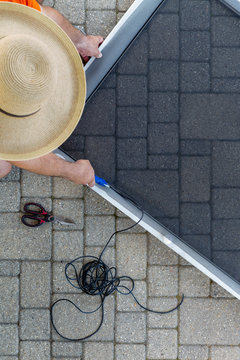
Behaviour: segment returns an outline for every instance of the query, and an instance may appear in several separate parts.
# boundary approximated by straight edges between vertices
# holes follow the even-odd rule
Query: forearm
[[[63,29],[73,42],[75,45],[80,41],[84,39],[85,35],[82,33],[71,24],[62,14],[55,9],[48,6],[44,6],[42,5],[41,7],[42,13],[46,15],[52,19],[54,21]]]
[[[11,164],[28,171],[42,175],[51,176],[64,177],[64,178],[68,176],[71,171],[72,165],[72,163],[66,161],[60,158],[56,155],[52,153],[51,153],[36,159],[24,161],[12,161],[10,162]]]

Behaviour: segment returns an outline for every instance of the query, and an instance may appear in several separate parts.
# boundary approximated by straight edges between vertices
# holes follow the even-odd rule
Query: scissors
[[[23,215],[21,219],[22,223],[27,226],[32,227],[36,227],[40,226],[45,223],[49,222],[54,223],[58,223],[62,225],[74,225],[75,223],[71,221],[67,220],[63,220],[62,218],[56,217],[48,213],[40,204],[32,202],[31,202],[24,204],[24,210],[27,214]]]

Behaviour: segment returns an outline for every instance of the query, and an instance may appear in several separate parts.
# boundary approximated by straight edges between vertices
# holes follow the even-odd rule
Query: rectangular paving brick
[[[19,348],[18,342],[19,344],[18,335],[18,326],[16,325],[4,324],[0,324],[0,356],[3,355],[18,355],[18,346]]]
[[[178,122],[179,114],[179,107],[178,94],[176,93],[169,93],[153,92],[149,92],[149,101],[148,99],[149,106],[148,110],[149,116],[149,122]]]
[[[210,293],[210,280],[208,277],[198,270],[196,268],[187,266],[188,267],[181,267],[180,270],[180,279],[179,283],[180,289],[180,293],[184,294],[187,297],[208,297]]]
[[[238,17],[214,17],[213,16],[211,25],[212,41],[213,46],[220,47],[228,47],[230,46],[235,47],[239,47],[240,45],[240,40],[237,34],[239,31],[240,22]]]
[[[129,345],[121,344],[117,344],[115,348],[116,354],[116,360],[124,360],[127,358],[128,360],[132,360],[136,359],[141,360],[145,360],[146,358],[146,350],[144,345],[138,344],[127,344]]]
[[[239,238],[240,224],[240,220],[238,219],[230,220],[221,219],[223,220],[214,220],[212,224],[213,228],[212,232],[213,234],[213,241],[212,245],[214,250],[240,250]]]
[[[147,312],[147,320],[148,328],[174,328],[177,326],[178,322],[178,316],[177,311],[174,311],[167,314],[162,315],[150,312]],[[149,298],[148,301],[148,308],[155,311],[167,311],[177,306],[177,299],[175,298],[171,298],[167,297],[169,298]]]
[[[178,142],[179,138],[178,133],[178,128],[177,124],[157,124],[153,123],[155,124],[149,124],[148,129],[148,146],[149,154],[161,154],[168,153],[166,154],[177,153],[178,151]]]
[[[5,323],[16,323],[18,322],[19,310],[19,279],[16,277],[6,277],[2,276],[4,277],[0,277],[0,322]]]
[[[98,342],[95,343],[91,342],[85,342],[84,347],[84,352],[85,356],[84,359],[86,360],[90,360],[94,359],[103,360],[107,359],[110,360],[114,360],[114,347],[113,343],[109,343],[105,342],[102,343]]]
[[[50,303],[50,290],[51,292],[50,283],[51,277],[50,270],[50,266],[49,262],[23,262],[21,269],[20,285],[21,287],[21,308],[47,308]]]
[[[151,359],[157,358],[160,359],[176,359],[177,357],[177,331],[173,329],[150,329],[148,332],[148,337],[149,339],[147,345],[147,357]]]
[[[120,106],[142,106],[147,105],[147,77],[142,75],[120,75],[118,76],[117,97],[117,104]]]
[[[207,345],[211,344],[222,345],[237,345],[239,342],[239,336],[238,332],[239,326],[239,308],[240,304],[237,300],[205,299],[188,299],[186,298],[183,305],[180,309],[180,344],[184,345],[185,344],[189,345],[194,344]],[[228,326],[226,326],[226,317],[228,320]]]
[[[55,261],[72,260],[78,256],[84,255],[83,254],[83,235],[82,231],[54,231],[53,234],[53,258]]]
[[[239,95],[231,94],[224,95],[220,94],[185,94],[181,96],[181,113],[180,132],[182,138],[195,139],[224,139],[229,140],[234,139],[238,139],[240,135],[240,130],[238,125],[238,121],[240,101]]]
[[[212,252],[212,258],[214,263],[229,274],[231,276],[238,281],[240,281],[239,267],[240,255],[240,251],[235,250],[229,251],[230,250],[224,251],[218,251],[216,250]]]
[[[203,360],[207,360],[209,359],[208,354],[209,353],[208,348],[207,346],[180,346],[179,349],[179,360],[196,360],[194,359]]]
[[[213,48],[212,51],[212,73],[213,77],[239,77],[240,75],[240,70],[238,64],[239,64],[240,54],[240,49],[238,48]]]
[[[185,203],[181,205],[181,213],[180,217],[181,221],[181,230],[182,234],[209,234],[211,229],[210,226],[211,217],[210,208],[209,204],[199,203]]]
[[[222,358],[223,358],[226,360],[238,360],[240,356],[240,351],[239,347],[235,346],[228,347],[218,346],[212,346],[210,350],[211,359],[214,360],[218,360]]]
[[[184,61],[203,61],[201,62],[208,61],[210,58],[210,32],[206,31],[183,31],[182,30],[180,39],[181,43],[181,60]]]
[[[21,311],[20,316],[20,339],[23,340],[50,340],[50,317],[49,310],[47,309],[26,309]]]
[[[16,212],[20,210],[20,187],[18,182],[8,182],[4,181],[6,182],[0,182],[0,191],[1,195],[0,200],[0,208],[2,212]]]
[[[178,71],[178,63],[174,61],[166,60],[155,60],[149,62],[149,76],[148,74],[149,82],[149,87],[150,91],[177,91],[178,89],[178,80],[179,76]]]
[[[16,276],[20,274],[20,263],[17,261],[5,260],[1,260],[0,263],[0,276]]]
[[[149,283],[148,288],[149,292],[149,296],[153,297],[162,296],[176,296],[178,293],[178,268],[175,266],[150,266],[148,269],[148,277]]]
[[[117,343],[145,343],[146,339],[146,314],[142,313],[128,313],[118,312],[116,316],[116,330],[115,336]]]
[[[179,164],[178,157],[177,155],[149,155],[148,158],[148,167],[149,169],[158,170],[158,169],[163,170],[174,170],[178,169]]]
[[[212,91],[218,93],[239,93],[240,91],[240,79],[238,78],[213,78],[212,81]]]
[[[126,138],[135,136],[138,137],[146,137],[147,133],[147,108],[145,107],[118,107],[117,112],[118,121],[117,124],[117,136],[121,138],[121,137],[125,137]]]
[[[209,92],[210,88],[210,68],[208,63],[198,63],[189,62],[185,63],[181,63],[181,91],[184,92]]]
[[[118,139],[117,144],[117,168],[120,169],[146,169],[147,167],[147,142],[145,138],[128,138],[126,139]],[[130,158],[126,161],[126,154]]]
[[[45,341],[40,342],[36,341],[23,341],[21,342],[20,343],[20,360],[26,360],[33,359],[40,360],[44,359],[45,360],[49,360],[51,359],[50,354],[50,343]]]
[[[205,0],[194,1],[190,0],[181,0],[180,4],[181,22],[181,29],[188,30],[206,30],[210,28],[210,2]]]
[[[204,140],[196,140],[192,139],[194,140],[182,140],[180,144],[181,155],[210,155],[211,153],[211,145],[210,141]]]
[[[74,225],[65,225],[59,224],[57,223],[53,226],[55,230],[82,230],[83,228],[83,221],[84,205],[83,200],[79,199],[54,199],[53,202],[53,210],[54,216],[58,217],[58,216],[67,220],[69,220],[75,223]]]
[[[179,19],[178,15],[172,14],[157,14],[154,19],[154,22],[150,23],[148,30],[149,36],[149,59],[178,59],[179,53],[179,34],[178,30],[179,24]]]
[[[213,218],[218,219],[232,219],[236,218],[237,219],[239,218],[240,206],[240,189],[213,189],[212,192],[212,199],[213,203],[212,207],[213,211]]]
[[[114,216],[86,216],[85,219],[85,239],[86,245],[91,246],[104,246],[110,237],[115,231],[115,220]],[[115,238],[114,237],[109,245],[110,246],[114,246],[114,242]]]
[[[52,355],[58,357],[80,357],[82,354],[82,343],[80,342],[68,342],[54,341],[52,344]]]
[[[208,202],[210,199],[210,181],[211,165],[210,158],[206,157],[182,157],[181,160],[181,201],[202,202]]]

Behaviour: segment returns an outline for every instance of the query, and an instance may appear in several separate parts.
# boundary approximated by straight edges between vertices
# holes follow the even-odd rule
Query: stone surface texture
[[[136,42],[114,72],[102,86],[89,104],[81,123],[83,130],[77,129],[79,135],[74,135],[74,147],[69,140],[65,145],[67,152],[86,153],[96,168],[96,172],[123,187],[126,179],[136,178],[131,190],[139,186],[137,198],[144,193],[149,200],[146,206],[159,206],[160,213],[154,213],[162,223],[171,228],[188,242],[223,266],[228,266],[223,255],[227,252],[233,264],[240,260],[237,236],[239,232],[240,167],[236,166],[240,147],[239,138],[240,73],[239,68],[239,18],[217,0],[166,0],[152,24],[141,35],[142,46]],[[113,239],[103,259],[110,266],[117,265],[118,275],[130,275],[136,280],[134,294],[143,305],[157,311],[166,311],[176,306],[183,292],[186,299],[177,311],[161,316],[142,310],[131,296],[116,294],[106,298],[104,324],[97,334],[83,342],[67,342],[57,335],[50,322],[50,305],[57,299],[65,298],[90,311],[97,305],[98,298],[78,294],[78,290],[70,287],[63,275],[66,263],[81,255],[98,256],[111,233],[133,223],[124,215],[90,189],[74,185],[62,179],[34,175],[14,168],[11,174],[0,181],[0,360],[171,360],[240,360],[240,303],[139,226],[117,236]],[[100,33],[105,37],[131,4],[133,0],[105,0],[95,1],[45,0],[45,4],[56,7],[77,26],[82,27],[89,33]],[[31,200],[39,202],[47,208],[77,222],[74,228],[46,225],[36,230],[26,229],[20,222],[21,211],[24,203]],[[100,315],[81,316],[65,303],[57,309],[56,320],[60,330],[66,335],[77,336],[79,331],[95,329]],[[149,41],[149,37],[159,25],[164,36]],[[155,199],[154,190],[161,179],[160,202]],[[149,191],[140,181],[151,178]],[[95,127],[93,116],[98,109],[100,119]],[[146,63],[146,47],[149,48],[150,67]],[[125,150],[129,155],[129,163],[124,161]],[[104,154],[105,160],[100,168],[99,161]],[[229,231],[233,235],[225,247]],[[105,145],[106,155],[98,149]],[[136,154],[139,150],[146,153],[141,157]],[[232,268],[233,275],[237,277],[237,269]],[[199,189],[193,186],[197,178]],[[138,56],[139,61],[132,66]],[[115,121],[114,113],[120,121]],[[111,149],[116,145],[116,153]]]

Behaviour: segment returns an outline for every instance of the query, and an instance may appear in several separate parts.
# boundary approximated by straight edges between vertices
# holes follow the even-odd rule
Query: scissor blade
[[[57,223],[58,223],[62,225],[68,225],[72,226],[70,225],[75,225],[75,222],[71,221],[72,220],[65,219],[58,217],[54,217],[54,221],[52,222]]]

